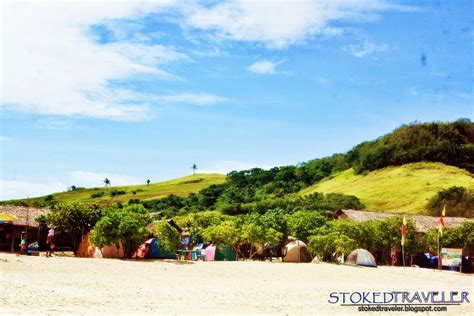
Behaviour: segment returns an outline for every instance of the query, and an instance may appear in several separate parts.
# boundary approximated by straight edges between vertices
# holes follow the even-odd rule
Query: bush
[[[103,191],[99,191],[101,192],[97,192],[90,195],[92,196],[89,197],[93,198],[96,198],[104,196],[105,193]]]
[[[326,225],[322,226],[314,231],[314,236],[309,236],[309,249],[311,253],[318,256],[324,260],[333,260],[342,254],[347,255],[355,248],[363,248],[368,250],[375,255],[379,262],[388,260],[392,248],[401,249],[401,234],[402,218],[393,217],[382,220],[372,220],[361,222],[356,222],[349,220],[337,220],[329,221]],[[414,253],[417,249],[418,245],[415,239],[415,225],[412,220],[408,220],[405,247],[405,254]]]
[[[99,248],[110,245],[115,245],[118,249],[121,243],[123,245],[125,257],[129,257],[139,243],[140,243],[147,237],[148,233],[146,226],[150,221],[150,217],[144,207],[140,205],[133,205],[122,208],[114,208],[107,210],[105,214],[96,224],[91,239]]]
[[[320,227],[326,224],[326,217],[317,212],[309,211],[298,211],[288,216],[288,222],[289,234],[303,241],[304,242],[308,242],[309,236],[314,235],[316,230]]]
[[[126,191],[122,190],[114,190],[110,192],[110,196],[113,197],[120,195],[122,195],[126,194]]]
[[[444,206],[446,206],[446,216],[474,217],[474,190],[470,190],[464,187],[453,186],[447,189],[440,191],[428,201],[427,205],[428,213],[434,216],[439,216]]]
[[[166,221],[162,221],[154,225],[150,230],[157,239],[158,246],[163,252],[168,253],[174,254],[178,248],[180,244],[180,235],[178,231],[174,228],[169,225]]]

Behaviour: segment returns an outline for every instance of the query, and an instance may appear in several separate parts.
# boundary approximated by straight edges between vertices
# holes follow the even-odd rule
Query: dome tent
[[[307,249],[307,247],[305,243],[300,240],[294,240],[286,245],[283,249],[283,256],[282,261],[285,262],[311,262],[312,259]]]
[[[218,245],[213,244],[208,246],[205,250],[205,260],[208,261],[236,261],[237,259],[236,253],[229,247],[222,243]]]
[[[350,253],[345,262],[345,264],[372,267],[377,267],[376,261],[373,255],[368,251],[364,249],[355,249]]]
[[[118,250],[114,245],[110,246],[106,246],[101,249],[91,242],[89,239],[93,231],[91,230],[90,232],[83,236],[83,238],[76,253],[76,257],[91,258],[124,258],[124,253],[121,244]]]
[[[160,249],[156,238],[150,238],[138,247],[137,251],[133,254],[132,258],[135,259],[177,259],[176,255],[172,253],[166,253]]]

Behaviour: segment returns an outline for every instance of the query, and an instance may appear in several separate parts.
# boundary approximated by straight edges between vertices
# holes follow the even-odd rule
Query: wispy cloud
[[[41,119],[35,122],[35,128],[41,129],[58,130],[70,130],[78,127],[73,121],[69,120],[54,118],[44,118],[46,119]]]
[[[5,136],[4,136],[0,136],[0,142],[5,142],[13,140],[9,137]]]
[[[209,105],[214,105],[220,103],[229,102],[230,99],[212,94],[202,93],[180,93],[176,94],[171,94],[167,95],[157,96],[156,99],[167,103],[183,103],[187,104],[204,106]]]
[[[378,19],[381,12],[399,10],[412,10],[412,7],[396,4],[382,0],[362,0],[358,1],[334,0],[272,1],[274,2],[247,0],[232,0],[211,5],[189,5],[184,9],[186,16],[184,23],[187,27],[210,31],[213,36],[219,39],[226,39],[240,41],[264,42],[270,48],[283,48],[295,43],[299,43],[318,35],[330,36],[338,34],[342,31],[330,23],[345,20],[361,22],[368,22]]]
[[[80,170],[76,170],[67,173],[57,180],[48,179],[38,180],[16,179],[9,180],[5,179],[0,179],[0,200],[15,199],[40,196],[58,192],[62,192],[72,185],[79,187],[100,187],[104,185],[102,181],[106,178],[110,179],[112,186],[131,185],[136,184],[145,183],[145,179],[138,179],[134,177],[122,174],[101,172],[96,172]]]
[[[149,115],[150,106],[145,98],[135,100],[123,99],[124,91],[112,82],[146,74],[150,78],[173,79],[177,77],[160,67],[171,62],[187,60],[187,56],[170,47],[137,42],[136,37],[132,42],[125,40],[112,43],[99,43],[89,34],[90,27],[116,19],[144,17],[147,13],[161,11],[168,3],[124,1],[118,5],[108,1],[94,2],[90,1],[65,3],[61,1],[35,2],[7,1],[2,4],[2,59],[6,61],[2,66],[1,106],[25,112],[71,116],[75,115],[129,121],[146,119]]]
[[[87,187],[87,188],[104,186],[103,179],[108,178],[111,182],[112,186],[130,185],[137,184],[144,184],[147,179],[139,179],[135,177],[123,174],[104,172],[98,172],[83,170],[74,170],[62,175],[59,180],[47,179],[43,179],[39,180],[35,179],[31,180],[23,178],[19,179],[0,179],[0,200],[17,199],[40,196],[58,192],[62,192],[72,185],[79,187]]]
[[[16,199],[40,196],[49,194],[51,193],[65,191],[67,186],[63,183],[58,181],[45,181],[41,182],[37,181],[15,180],[6,180],[0,179],[0,200]]]
[[[387,44],[377,44],[367,40],[365,40],[360,43],[346,46],[345,45],[344,50],[350,54],[355,57],[361,58],[364,57],[378,53],[383,53],[387,52],[391,49],[389,45]]]
[[[254,63],[250,65],[247,69],[251,72],[257,74],[277,74],[276,67],[283,62],[279,61],[281,62],[273,62],[269,60],[262,60]]]

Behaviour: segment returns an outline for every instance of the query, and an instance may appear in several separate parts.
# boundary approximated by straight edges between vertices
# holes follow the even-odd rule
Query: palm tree
[[[151,181],[148,179],[147,179],[146,183],[147,181],[147,187],[149,185]]]
[[[103,182],[105,185],[105,187],[110,187],[111,185],[111,181],[107,178],[106,177],[103,181]]]
[[[198,168],[196,164],[193,164],[191,168],[193,171],[193,176],[195,173]]]

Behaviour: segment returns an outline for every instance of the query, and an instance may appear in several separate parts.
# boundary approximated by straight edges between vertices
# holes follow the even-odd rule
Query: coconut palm
[[[193,171],[193,176],[195,173],[198,168],[196,164],[193,164],[191,168]]]
[[[105,185],[105,187],[110,187],[111,186],[111,182],[110,179],[106,178],[103,180],[103,182]]]

